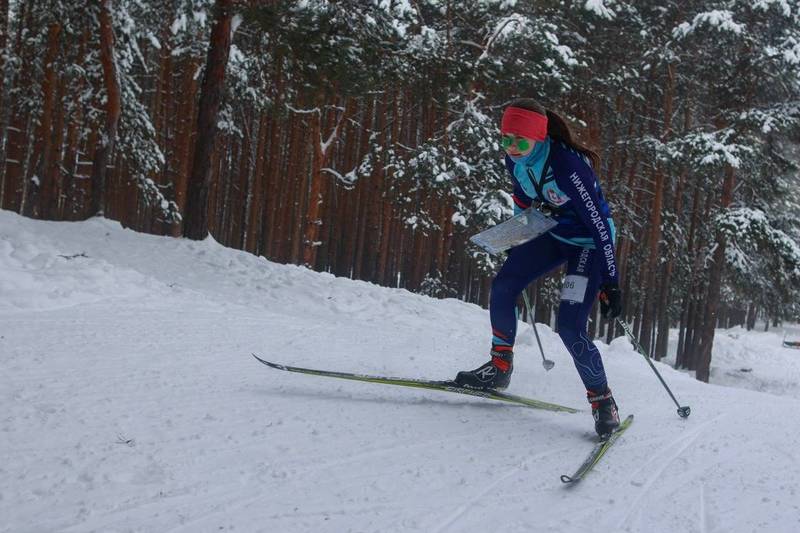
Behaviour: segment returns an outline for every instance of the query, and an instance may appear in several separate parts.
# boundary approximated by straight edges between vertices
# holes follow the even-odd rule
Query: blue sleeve
[[[551,162],[558,186],[571,200],[573,210],[581,221],[587,228],[603,261],[604,266],[603,275],[603,283],[618,283],[618,274],[614,246],[613,231],[603,213],[603,203],[600,199],[597,190],[597,177],[589,165],[578,154],[568,150],[559,150],[561,157],[552,157]]]
[[[505,160],[506,167],[512,177],[513,187],[513,193],[512,197],[514,205],[514,216],[529,208],[533,200],[527,195],[525,193],[515,177],[514,171],[515,163],[506,155]]]

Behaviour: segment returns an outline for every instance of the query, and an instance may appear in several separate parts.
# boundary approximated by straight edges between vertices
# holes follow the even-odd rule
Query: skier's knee
[[[559,335],[565,343],[568,341],[573,341],[578,338],[581,329],[575,322],[574,318],[569,318],[565,317],[560,313],[557,318],[557,327]]]
[[[498,276],[492,281],[491,290],[491,296],[492,300],[501,299],[512,299],[516,296],[518,284],[512,279]]]
[[[568,325],[563,325],[559,323],[558,328],[558,334],[564,343],[569,346],[576,341],[579,337],[579,331],[575,328]]]

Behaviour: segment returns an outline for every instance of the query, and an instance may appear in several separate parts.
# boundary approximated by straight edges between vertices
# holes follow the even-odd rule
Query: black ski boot
[[[619,426],[620,422],[617,406],[610,389],[606,388],[601,394],[591,390],[586,391],[588,400],[591,404],[592,412],[595,422],[595,431],[602,437],[609,435]]]
[[[513,352],[510,347],[499,347],[495,346],[490,352],[492,359],[475,370],[459,372],[455,379],[455,383],[465,388],[503,390],[508,387],[513,369]]]

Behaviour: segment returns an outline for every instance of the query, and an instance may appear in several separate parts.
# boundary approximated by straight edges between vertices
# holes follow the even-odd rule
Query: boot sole
[[[472,390],[487,391],[494,391],[501,392],[506,390],[509,386],[497,387],[479,387],[468,385],[458,383],[458,382],[453,381],[459,387]]]

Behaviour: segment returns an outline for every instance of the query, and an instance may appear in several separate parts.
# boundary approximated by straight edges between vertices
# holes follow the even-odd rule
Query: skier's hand
[[[623,311],[622,300],[622,296],[618,284],[614,283],[605,283],[601,285],[599,297],[601,308],[601,314],[603,318],[612,319],[621,315]]]

